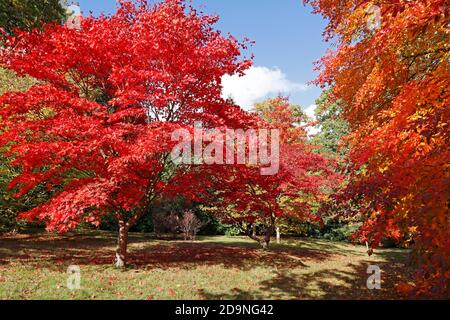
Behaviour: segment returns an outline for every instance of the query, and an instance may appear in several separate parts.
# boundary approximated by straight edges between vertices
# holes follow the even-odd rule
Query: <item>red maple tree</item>
[[[240,59],[240,49],[245,46],[232,37],[224,37],[212,27],[219,18],[201,14],[180,0],[168,0],[153,6],[145,2],[120,1],[116,14],[111,16],[89,17],[82,19],[80,31],[53,24],[29,33],[17,31],[14,37],[8,37],[0,56],[1,65],[11,69],[21,75],[29,75],[41,81],[27,92],[6,94],[0,97],[0,114],[3,133],[0,137],[0,145],[10,145],[9,154],[15,156],[14,164],[21,167],[21,174],[9,184],[11,188],[17,188],[19,197],[38,185],[44,185],[54,193],[50,201],[19,216],[31,220],[46,221],[48,230],[64,232],[84,221],[98,225],[105,213],[114,213],[119,225],[119,232],[116,265],[121,268],[126,264],[127,256],[128,231],[165,192],[184,192],[185,197],[196,197],[205,188],[186,171],[175,167],[169,157],[172,149],[171,132],[182,127],[192,127],[195,121],[200,121],[209,126],[238,126],[246,116],[240,109],[221,98],[221,79],[223,75],[240,73],[251,65],[251,61]],[[184,185],[190,186],[188,191],[179,189]]]
[[[267,248],[280,218],[294,218],[298,221],[307,221],[316,222],[320,221],[320,217],[314,213],[313,206],[321,202],[327,195],[328,191],[340,184],[342,178],[336,171],[335,161],[315,152],[314,147],[307,143],[307,133],[303,123],[306,118],[299,107],[291,105],[287,98],[279,97],[256,105],[255,115],[262,119],[257,125],[277,130],[279,137],[279,150],[278,169],[276,174],[262,175],[260,169],[262,165],[237,165],[226,171],[219,171],[215,175],[224,175],[217,179],[218,183],[214,210],[222,220],[240,227],[251,238],[260,243],[263,248]],[[264,236],[260,237],[255,234],[253,228],[256,224],[263,226]]]

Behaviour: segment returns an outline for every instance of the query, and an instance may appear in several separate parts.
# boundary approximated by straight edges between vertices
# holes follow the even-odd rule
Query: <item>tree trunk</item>
[[[272,223],[266,230],[264,238],[261,244],[262,244],[263,249],[266,250],[268,249],[271,239],[271,237],[274,231],[274,227]]]
[[[128,235],[129,229],[127,225],[125,223],[121,222],[119,224],[119,229],[118,246],[116,252],[116,260],[115,264],[116,268],[118,268],[122,269],[126,267],[127,263],[127,255]]]
[[[254,225],[251,226],[247,226],[247,232],[246,230],[247,235],[250,239],[254,240],[262,245],[264,249],[263,241],[258,237],[254,231],[255,231]]]
[[[144,215],[144,214],[148,212],[149,205],[150,201],[146,203],[143,203],[141,208],[139,212],[138,212],[132,217],[127,221],[125,220],[124,216],[119,216],[118,220],[119,224],[119,231],[118,244],[116,252],[116,259],[115,264],[116,268],[124,269],[127,265],[127,260],[128,256],[127,252],[128,240],[129,229],[137,223]]]
[[[258,237],[253,231],[254,231],[253,226],[247,226],[247,236],[252,239],[258,242],[264,250],[267,250],[269,246],[271,239],[271,237],[275,229],[274,224],[274,219],[271,219],[271,223],[269,227],[266,228],[266,230],[265,234],[263,238]]]

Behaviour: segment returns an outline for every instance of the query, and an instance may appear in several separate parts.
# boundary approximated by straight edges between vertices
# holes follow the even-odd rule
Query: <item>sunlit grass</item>
[[[44,234],[0,238],[0,299],[348,299],[352,298],[361,299],[398,298],[394,286],[402,279],[408,279],[409,272],[405,265],[407,252],[399,249],[382,249],[369,258],[365,247],[328,241],[307,239],[286,239],[280,244],[273,244],[271,250],[266,252],[259,249],[258,245],[249,239],[241,237],[200,237],[196,242],[164,241],[140,234],[132,235],[130,244],[131,266],[123,271],[113,269],[112,264],[116,238],[112,233],[91,232],[81,234],[69,234],[64,236]],[[380,265],[382,272],[382,290],[367,290],[367,267],[372,264]],[[79,265],[81,272],[80,290],[68,290],[67,285],[67,268],[71,265]]]

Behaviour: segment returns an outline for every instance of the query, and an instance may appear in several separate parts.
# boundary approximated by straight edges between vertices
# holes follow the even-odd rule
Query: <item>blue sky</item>
[[[320,16],[311,14],[311,8],[303,5],[301,0],[193,0],[194,6],[208,13],[217,14],[222,18],[216,27],[224,33],[230,33],[239,39],[247,37],[257,42],[249,51],[255,55],[255,66],[244,79],[229,78],[224,83],[227,96],[232,96],[244,106],[259,100],[282,93],[290,96],[292,102],[297,103],[311,112],[315,99],[320,95],[321,89],[314,87],[305,87],[306,83],[314,79],[318,73],[313,71],[313,62],[319,59],[325,52],[329,44],[322,41],[322,32],[326,23]],[[96,16],[102,12],[109,14],[115,12],[116,0],[79,0],[80,6],[86,16],[91,10]]]

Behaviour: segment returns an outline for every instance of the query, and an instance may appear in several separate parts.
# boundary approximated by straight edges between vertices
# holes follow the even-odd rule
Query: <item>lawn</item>
[[[398,299],[394,286],[410,276],[410,270],[406,267],[407,251],[399,249],[381,249],[369,258],[365,247],[342,243],[310,239],[286,239],[280,245],[274,244],[269,252],[260,250],[257,244],[244,237],[201,237],[195,242],[156,240],[149,235],[132,234],[130,240],[131,266],[123,272],[112,267],[115,245],[115,234],[102,232],[85,232],[81,234],[72,233],[64,235],[45,234],[41,233],[0,237],[0,299]],[[368,276],[367,271],[368,265],[379,265],[382,271],[382,290],[368,290],[366,284]],[[68,276],[67,269],[71,265],[79,265],[81,272],[81,285],[79,290],[69,290],[66,285]]]

